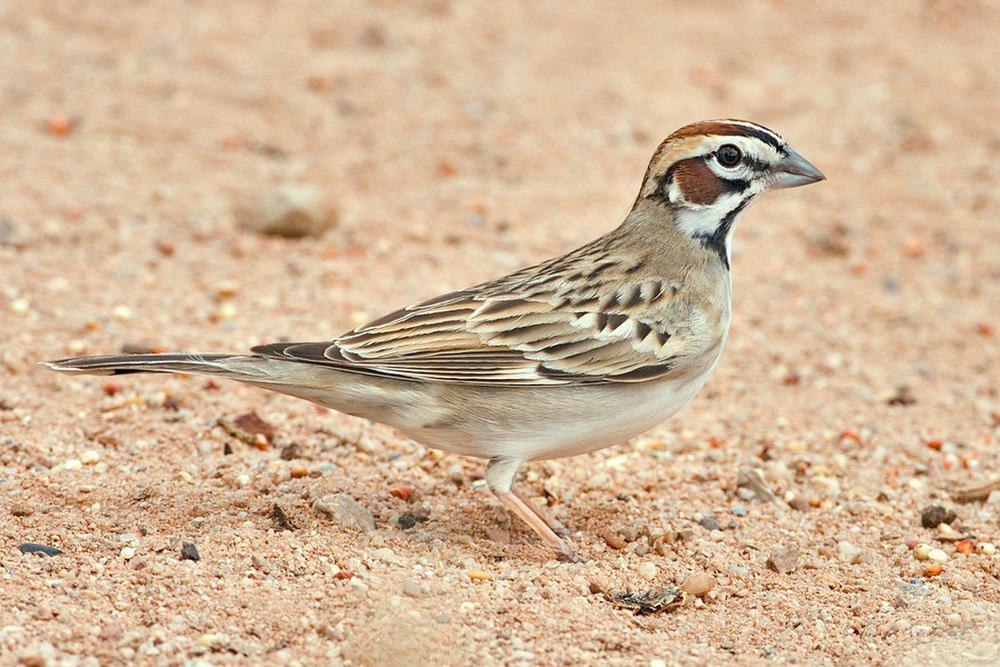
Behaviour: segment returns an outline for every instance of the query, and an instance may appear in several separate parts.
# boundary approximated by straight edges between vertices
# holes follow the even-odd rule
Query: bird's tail
[[[250,354],[196,354],[169,353],[161,354],[115,355],[69,358],[45,363],[50,369],[71,374],[114,375],[150,372],[206,375],[238,381],[307,400],[351,414],[367,418],[377,417],[371,406],[385,404],[384,393],[377,384],[366,382],[362,377],[318,364],[271,358]]]
[[[246,381],[266,381],[268,373],[261,372],[264,360],[244,355],[224,354],[194,354],[168,353],[166,354],[135,354],[80,357],[44,362],[50,369],[71,374],[116,375],[151,372],[211,375]]]

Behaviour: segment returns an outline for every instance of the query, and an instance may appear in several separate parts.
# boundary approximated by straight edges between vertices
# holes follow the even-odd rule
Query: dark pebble
[[[63,553],[60,549],[53,547],[35,543],[26,542],[20,544],[19,548],[21,552],[26,554],[33,553],[37,553],[52,557]]]
[[[921,523],[924,528],[935,528],[943,523],[950,523],[956,519],[956,514],[951,510],[939,505],[931,505],[924,508],[921,515]]]
[[[271,515],[276,531],[289,530],[295,530],[296,526],[291,521],[282,507],[275,502],[272,507]]]
[[[887,404],[893,406],[909,406],[915,404],[917,400],[909,386],[902,385],[896,388],[895,393],[887,400]]]
[[[185,560],[200,561],[200,555],[195,544],[193,542],[183,541],[181,549],[181,560]]]
[[[397,524],[400,528],[405,530],[413,528],[418,523],[424,522],[429,519],[429,515],[418,513],[408,513],[400,516],[397,521]]]
[[[713,517],[709,516],[704,516],[697,522],[702,526],[708,530],[721,530],[721,525]]]

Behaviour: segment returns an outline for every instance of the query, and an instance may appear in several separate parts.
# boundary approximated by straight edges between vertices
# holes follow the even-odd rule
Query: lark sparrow
[[[655,150],[630,213],[616,230],[574,251],[504,277],[397,310],[326,342],[264,344],[245,354],[171,354],[85,357],[49,362],[51,369],[73,373],[116,374],[139,372],[200,373],[242,381],[386,424],[427,445],[464,455],[488,459],[484,479],[499,500],[524,521],[563,558],[576,559],[562,526],[511,487],[517,470],[525,461],[571,456],[622,443],[671,417],[700,390],[719,358],[727,337],[731,309],[731,241],[737,217],[767,189],[801,186],[825,177],[772,131],[747,121],[715,120],[691,124],[674,132]]]

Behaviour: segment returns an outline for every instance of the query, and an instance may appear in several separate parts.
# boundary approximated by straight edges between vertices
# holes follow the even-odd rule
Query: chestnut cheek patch
[[[699,158],[688,158],[677,162],[673,171],[673,179],[687,202],[698,205],[711,205],[722,194],[724,187],[722,180],[713,172],[703,159]]]

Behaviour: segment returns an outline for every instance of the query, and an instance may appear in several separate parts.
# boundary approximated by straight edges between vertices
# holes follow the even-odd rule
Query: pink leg
[[[540,507],[533,502],[528,495],[521,491],[517,490],[512,490],[513,493],[556,534],[560,537],[567,538],[571,535],[571,531],[564,525],[556,519],[546,510]]]
[[[575,552],[569,542],[557,535],[553,527],[530,501],[518,493],[511,490],[511,482],[522,461],[518,459],[493,458],[486,469],[485,478],[489,487],[500,501],[514,514],[527,524],[542,540],[557,552],[557,556],[561,561],[578,562],[585,560]],[[552,522],[564,530],[557,522]]]

